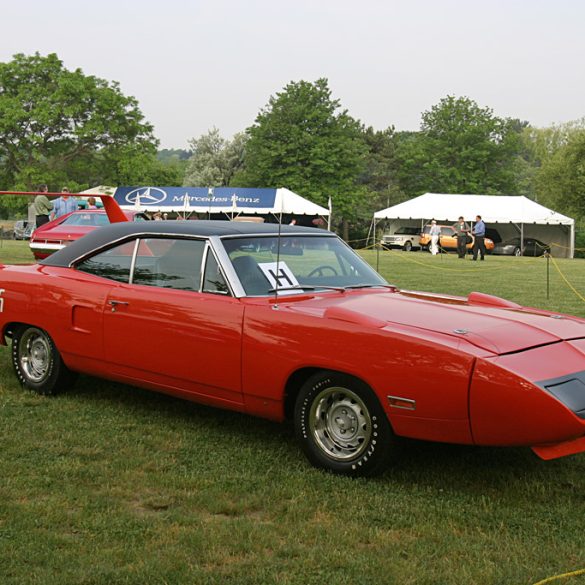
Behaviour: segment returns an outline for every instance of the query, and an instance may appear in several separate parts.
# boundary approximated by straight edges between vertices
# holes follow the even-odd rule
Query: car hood
[[[380,328],[396,324],[439,333],[465,340],[475,346],[495,354],[506,354],[565,340],[585,337],[585,320],[565,315],[560,315],[524,308],[496,297],[474,293],[467,298],[444,296],[404,291],[388,292],[373,292],[349,295],[329,301],[322,316]]]

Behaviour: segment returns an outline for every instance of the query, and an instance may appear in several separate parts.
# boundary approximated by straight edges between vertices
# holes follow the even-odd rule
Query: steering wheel
[[[307,276],[309,278],[315,276],[325,276],[325,271],[329,271],[335,276],[339,275],[335,268],[329,265],[320,265],[313,269]]]

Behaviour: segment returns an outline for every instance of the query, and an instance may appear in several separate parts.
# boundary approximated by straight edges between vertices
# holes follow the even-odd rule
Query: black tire
[[[62,389],[73,384],[77,376],[66,367],[62,360],[59,352],[50,336],[44,330],[32,326],[24,325],[19,327],[14,331],[12,341],[12,361],[14,370],[23,387],[45,395],[55,394]]]
[[[404,251],[410,252],[412,249],[412,242],[408,241],[403,246]]]
[[[517,246],[514,250],[513,255],[517,257],[518,257],[522,256],[521,249],[518,247]]]
[[[379,474],[386,469],[395,451],[395,438],[386,415],[373,391],[364,383],[348,375],[330,371],[322,371],[312,376],[302,387],[297,398],[295,406],[294,422],[296,435],[306,456],[314,466],[336,474],[355,477]]]

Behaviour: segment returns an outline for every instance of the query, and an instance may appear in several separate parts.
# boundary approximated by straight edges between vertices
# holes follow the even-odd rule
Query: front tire
[[[404,245],[403,249],[405,250],[403,251],[410,252],[412,249],[412,243],[409,241],[407,241]]]
[[[314,466],[336,474],[358,477],[375,475],[385,470],[393,454],[395,438],[387,418],[376,396],[370,388],[362,382],[350,376],[335,372],[323,371],[312,376],[302,387],[296,400],[294,421],[296,435],[306,456]]]
[[[514,250],[513,255],[517,257],[518,257],[522,256],[521,249],[518,247],[517,246]]]
[[[58,390],[73,383],[76,375],[67,368],[63,362],[59,352],[50,336],[43,330],[39,328],[25,325],[18,328],[14,331],[12,342],[12,361],[14,370],[23,387],[45,395],[55,394]]]

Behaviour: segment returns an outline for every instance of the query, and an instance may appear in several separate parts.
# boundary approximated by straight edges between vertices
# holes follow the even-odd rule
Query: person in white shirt
[[[440,228],[437,225],[435,220],[432,220],[431,223],[430,234],[431,238],[430,249],[431,254],[434,255],[438,254],[439,249],[438,246],[439,239],[441,232]]]

